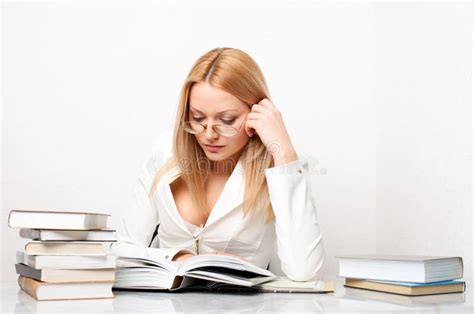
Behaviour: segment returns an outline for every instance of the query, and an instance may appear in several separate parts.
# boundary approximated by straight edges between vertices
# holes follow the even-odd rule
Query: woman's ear
[[[244,128],[246,133],[248,137],[251,137],[256,133],[254,129],[248,126],[247,125],[248,113],[245,118],[244,124]]]
[[[245,126],[245,130],[247,134],[248,137],[252,137],[255,133],[254,129],[247,126]]]
[[[252,137],[254,134],[254,133],[253,129],[249,128],[246,127],[246,132],[248,136],[248,137]]]

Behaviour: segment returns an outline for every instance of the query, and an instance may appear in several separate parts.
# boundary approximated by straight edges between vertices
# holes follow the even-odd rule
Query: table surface
[[[342,278],[334,279],[336,292],[327,294],[291,293],[255,293],[203,292],[144,292],[114,291],[115,297],[110,299],[73,300],[65,301],[37,301],[21,290],[16,283],[2,284],[1,289],[1,313],[22,312],[34,313],[39,312],[88,312],[92,313],[109,312],[208,312],[220,313],[226,311],[251,313],[256,312],[310,312],[315,313],[338,312],[362,313],[369,312],[425,312],[448,313],[474,313],[473,296],[468,285],[465,293],[443,294],[444,295],[411,297],[344,287]]]

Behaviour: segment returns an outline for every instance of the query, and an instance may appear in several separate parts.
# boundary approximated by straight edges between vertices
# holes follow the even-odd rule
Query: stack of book
[[[83,212],[66,212],[35,210],[11,210],[8,220],[9,228],[19,228],[20,237],[31,240],[25,244],[24,250],[17,252],[15,268],[18,275],[18,283],[22,290],[38,300],[55,300],[101,298],[113,298],[112,288],[115,278],[115,256],[110,253],[110,246],[115,240],[115,231],[107,228],[108,219],[110,215],[106,214]]]
[[[364,289],[409,296],[434,295],[434,294],[457,293],[465,291],[465,282],[461,279],[463,275],[463,262],[462,257],[417,256],[402,255],[402,256],[385,255],[355,255],[351,256],[339,256],[339,277],[345,277],[345,282],[344,286],[354,288]]]

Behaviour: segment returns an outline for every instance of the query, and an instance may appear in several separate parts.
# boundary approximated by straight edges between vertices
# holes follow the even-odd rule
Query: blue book
[[[427,283],[422,283],[406,282],[394,281],[374,280],[370,280],[368,281],[374,282],[378,282],[386,284],[398,285],[405,286],[415,287],[422,286],[429,286],[446,285],[464,283],[464,281],[460,280],[452,280],[435,282]]]
[[[461,280],[453,280],[436,282],[426,283],[402,282],[398,281],[392,281],[372,280],[352,278],[346,278],[344,286],[352,288],[356,288],[403,295],[414,296],[439,294],[450,293],[459,293],[465,291],[465,282]]]

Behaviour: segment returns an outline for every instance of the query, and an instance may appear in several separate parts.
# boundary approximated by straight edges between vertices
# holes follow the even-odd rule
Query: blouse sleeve
[[[273,256],[279,258],[281,269],[287,277],[295,281],[305,281],[319,279],[320,273],[324,259],[324,253],[321,234],[316,215],[316,210],[312,196],[308,172],[308,164],[305,159],[301,158],[293,162],[265,169],[265,173],[270,197],[275,216],[275,228],[277,253]],[[276,262],[270,260],[270,265]]]
[[[169,155],[166,147],[170,145],[170,131],[162,132],[153,147],[152,154],[142,164],[141,171],[139,175],[133,191],[133,197],[130,205],[123,216],[119,220],[119,225],[117,229],[117,241],[112,246],[112,253],[117,256],[130,257],[137,257],[155,260],[164,258],[170,260],[179,252],[183,251],[195,254],[194,252],[188,249],[172,248],[160,248],[150,247],[155,232],[160,223],[158,212],[153,203],[148,196],[154,176],[159,169],[164,163]]]

